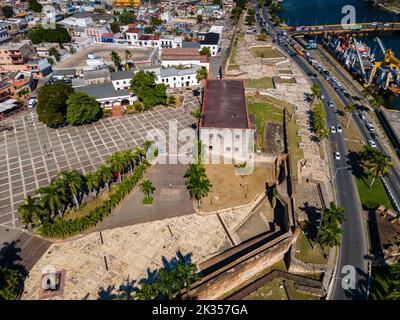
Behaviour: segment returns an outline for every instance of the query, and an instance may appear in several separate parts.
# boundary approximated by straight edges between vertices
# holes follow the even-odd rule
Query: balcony
[[[9,57],[13,59],[22,59],[22,57],[21,53],[15,53],[13,54],[9,54]]]

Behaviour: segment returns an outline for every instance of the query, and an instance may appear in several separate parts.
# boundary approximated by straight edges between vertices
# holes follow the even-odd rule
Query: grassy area
[[[291,119],[287,118],[287,126],[288,140],[289,152],[291,168],[291,175],[296,178],[294,179],[296,182],[297,178],[297,163],[304,158],[304,154],[303,150],[299,146],[300,141],[301,143],[301,138],[297,133],[298,129],[299,131],[299,127],[296,122],[295,116]]]
[[[90,200],[89,202],[85,203],[78,209],[75,208],[69,211],[65,214],[63,219],[66,220],[74,220],[81,217],[86,216],[94,209],[102,204],[110,195],[110,193],[106,190],[104,190],[96,197]],[[113,192],[112,188],[111,190],[111,194]]]
[[[274,88],[273,82],[271,77],[261,77],[263,78],[255,79],[246,79],[244,80],[244,84],[246,88],[265,89],[269,89]]]
[[[360,199],[364,209],[374,209],[381,204],[388,208],[392,209],[393,207],[389,199],[382,183],[379,179],[375,179],[375,181],[371,188],[369,188],[370,182],[371,184],[372,178],[370,177],[368,178],[357,178],[356,181],[357,186],[360,197]]]
[[[225,208],[233,207],[246,204],[253,200],[258,193],[265,187],[265,183],[274,181],[274,171],[268,168],[255,168],[252,174],[245,176],[237,175],[233,164],[208,164],[205,166],[207,176],[214,187],[207,197],[202,200],[201,211],[205,212],[209,212]]]
[[[254,47],[249,50],[257,57],[264,58],[280,58],[284,57],[278,50],[268,46],[264,46],[266,47]]]
[[[146,205],[150,205],[152,204],[154,199],[152,198],[154,197],[144,197],[143,200],[143,204]]]
[[[327,258],[329,252],[329,248],[322,249],[322,248],[318,243],[314,251],[313,247],[314,243],[312,241],[310,245],[310,243],[306,236],[302,232],[296,243],[296,247],[300,251],[295,253],[295,257],[300,260],[307,263],[326,264],[327,260],[324,256],[324,252]]]
[[[264,285],[243,300],[287,300],[287,296],[285,290],[283,286],[283,279],[277,278]],[[296,291],[294,285],[294,281],[290,280],[285,280],[288,286],[289,291],[291,295],[294,300],[318,300],[318,297],[308,294]]]
[[[263,270],[262,272],[258,273],[240,285],[224,294],[224,295],[218,298],[218,300],[221,300],[227,297],[240,290],[246,286],[252,283],[258,279],[269,273],[274,270],[288,271],[287,270],[286,266],[283,260],[281,260],[275,264],[270,267]]]

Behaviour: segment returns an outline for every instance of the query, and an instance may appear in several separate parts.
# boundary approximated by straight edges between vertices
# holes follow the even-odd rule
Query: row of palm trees
[[[57,216],[62,218],[67,210],[74,208],[79,209],[85,195],[89,196],[93,193],[96,197],[102,188],[106,188],[110,192],[110,186],[114,181],[121,182],[123,176],[129,172],[132,173],[135,166],[145,161],[146,153],[154,142],[145,140],[143,149],[137,147],[133,150],[128,150],[116,152],[107,158],[105,164],[101,165],[96,171],[84,175],[76,170],[66,171],[60,172],[57,179],[53,180],[48,186],[37,189],[36,192],[37,196],[29,196],[25,197],[24,202],[18,209],[21,219],[25,225],[49,222],[53,221]]]
[[[320,243],[324,247],[330,247],[339,246],[341,242],[341,238],[342,230],[340,226],[345,220],[345,216],[344,213],[345,209],[341,207],[337,207],[335,203],[331,201],[330,207],[325,209],[322,216],[321,227],[317,234],[316,243]]]

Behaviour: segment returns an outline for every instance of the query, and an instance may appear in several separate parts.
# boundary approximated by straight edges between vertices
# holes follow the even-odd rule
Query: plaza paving
[[[196,99],[189,90],[186,95],[184,108],[175,109],[162,107],[158,107],[151,111],[133,115],[128,115],[118,118],[105,118],[93,124],[79,127],[68,126],[57,129],[51,129],[39,122],[35,111],[23,114],[1,123],[11,128],[0,133],[0,225],[11,227],[21,227],[16,210],[26,195],[32,195],[36,189],[47,185],[63,170],[76,169],[84,173],[94,170],[103,163],[108,156],[117,151],[142,146],[148,132],[153,129],[168,129],[169,121],[177,120],[177,130],[190,127],[195,121],[190,112],[199,105]]]
[[[243,210],[228,211],[220,214],[221,220],[215,215],[202,216],[193,214],[102,231],[102,242],[99,232],[94,232],[82,238],[53,244],[31,270],[25,284],[23,300],[39,299],[40,282],[42,275],[50,270],[57,271],[66,270],[66,280],[63,294],[53,299],[98,299],[101,291],[113,286],[117,289],[128,277],[137,286],[140,279],[146,278],[155,270],[164,266],[164,261],[171,261],[179,252],[184,256],[190,256],[191,263],[198,263],[231,247],[226,230],[233,232],[248,216],[248,211]],[[222,221],[227,229],[223,228]],[[107,262],[106,268],[105,258]]]

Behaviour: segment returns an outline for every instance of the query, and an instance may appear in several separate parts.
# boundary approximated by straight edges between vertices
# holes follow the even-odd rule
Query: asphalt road
[[[343,136],[340,132],[335,134],[331,134],[329,139],[332,150],[331,154],[332,164],[333,182],[336,192],[337,204],[345,209],[346,220],[342,225],[343,234],[340,248],[336,274],[334,279],[331,300],[362,300],[367,298],[368,275],[368,249],[364,219],[362,215],[362,210],[352,174],[347,168],[347,151]],[[328,100],[332,100],[327,90],[327,83],[323,80],[319,78],[312,81],[321,87],[322,94],[325,96],[325,106],[327,117],[327,124],[335,125],[339,123],[335,110],[326,105]],[[293,59],[306,74],[310,72],[315,73],[315,70],[302,58],[294,55]],[[355,275],[354,281],[346,282],[348,271],[345,271],[347,265],[355,271]],[[278,30],[270,24],[268,32],[272,36],[276,36]],[[338,150],[342,157],[339,161],[334,159],[333,152]],[[268,14],[264,11],[264,18]]]

